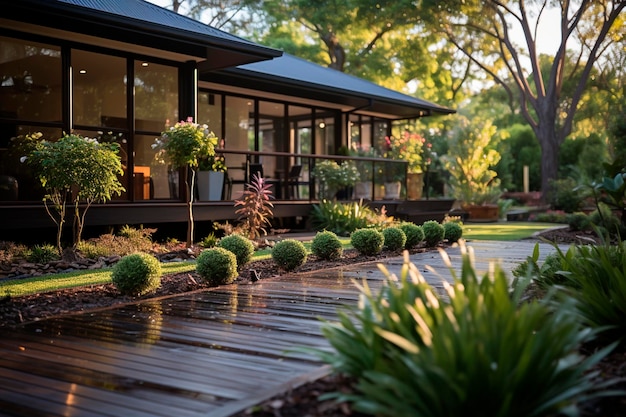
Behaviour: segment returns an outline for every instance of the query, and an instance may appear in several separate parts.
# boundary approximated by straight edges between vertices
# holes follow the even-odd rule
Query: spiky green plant
[[[242,221],[243,227],[246,231],[250,239],[255,239],[263,235],[267,234],[266,227],[271,226],[271,220],[273,217],[273,204],[270,200],[273,198],[271,189],[272,185],[268,183],[261,177],[257,175],[253,175],[250,183],[245,191],[242,200],[236,200],[234,206],[239,208],[234,212],[239,215],[238,220]]]
[[[511,295],[507,278],[497,264],[491,273],[478,277],[473,266],[471,254],[462,244],[462,269],[459,277],[450,265],[453,284],[444,283],[445,295],[441,295],[427,283],[406,255],[399,281],[382,266],[387,279],[382,289],[376,294],[363,281],[359,307],[340,312],[338,323],[325,322],[322,329],[334,352],[318,352],[336,371],[356,378],[355,393],[336,393],[335,398],[352,403],[355,410],[378,416],[402,416],[443,417],[467,415],[520,417],[549,416],[561,413],[573,413],[576,403],[594,396],[611,394],[607,387],[614,381],[598,382],[590,368],[609,352],[610,347],[584,359],[579,353],[579,347],[591,337],[594,332],[580,327],[577,318],[571,314],[571,303],[565,303],[553,310],[548,304],[536,301],[520,304],[522,285]]]

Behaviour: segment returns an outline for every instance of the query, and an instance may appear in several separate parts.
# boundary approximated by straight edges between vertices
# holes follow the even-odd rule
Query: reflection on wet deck
[[[362,266],[341,270],[325,271],[260,281],[249,285],[231,286],[87,314],[73,315],[27,324],[17,329],[1,329],[0,334],[0,415],[30,416],[227,416],[291,386],[323,374],[324,368],[317,358],[303,353],[286,351],[298,346],[326,348],[327,344],[320,332],[320,318],[333,320],[338,307],[357,304],[358,294],[351,280],[366,278],[373,289],[379,287],[383,276],[374,265]],[[474,245],[479,259],[501,259],[508,270],[532,253],[532,244],[510,244],[481,242]],[[427,264],[445,273],[439,253],[413,255],[413,259],[427,279],[438,285],[441,279],[423,267]],[[385,262],[391,273],[400,271],[402,258]],[[454,261],[459,259],[458,248],[447,250]],[[479,262],[478,269],[487,270],[487,262]]]

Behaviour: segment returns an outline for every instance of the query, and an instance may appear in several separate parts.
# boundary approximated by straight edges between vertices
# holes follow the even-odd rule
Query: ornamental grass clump
[[[443,224],[444,230],[444,239],[451,243],[456,242],[461,238],[463,233],[462,226],[455,222],[447,222]]]
[[[125,256],[114,266],[111,279],[116,288],[124,295],[139,296],[155,291],[161,285],[161,266],[158,260],[152,255],[145,253],[137,253]]]
[[[343,247],[337,235],[330,231],[323,231],[317,233],[311,244],[311,250],[314,255],[321,259],[328,260],[333,260],[340,259],[343,254]]]
[[[382,233],[375,229],[359,229],[352,233],[350,237],[351,244],[361,255],[371,256],[379,254],[382,250],[384,242],[384,237]]]
[[[561,412],[572,413],[577,402],[601,395],[608,395],[607,387],[613,382],[597,382],[598,373],[590,370],[609,351],[605,349],[585,358],[579,354],[580,345],[589,340],[593,332],[579,327],[578,318],[571,314],[571,303],[566,303],[553,309],[546,303],[535,301],[520,304],[523,286],[511,293],[507,277],[497,264],[491,272],[479,278],[473,266],[471,253],[461,242],[462,264],[460,277],[449,264],[453,280],[451,284],[444,281],[445,296],[429,285],[406,254],[399,279],[380,266],[387,279],[380,291],[374,293],[365,281],[359,286],[361,293],[359,307],[340,311],[338,322],[326,322],[321,329],[334,351],[317,352],[335,371],[356,378],[354,393],[334,393],[338,400],[351,402],[355,411],[385,417],[409,416],[442,417],[470,415],[520,417],[557,415]]]
[[[303,243],[294,239],[287,239],[276,243],[272,250],[272,258],[276,263],[280,267],[287,271],[292,271],[301,266],[307,261],[307,252]]]
[[[398,227],[388,227],[382,231],[384,239],[384,249],[391,251],[396,251],[404,248],[407,238],[404,232]]]
[[[230,251],[235,254],[238,268],[241,268],[251,261],[253,255],[255,250],[254,246],[251,240],[243,236],[236,234],[234,234],[221,238],[217,246]]]
[[[424,235],[424,241],[428,247],[433,247],[437,245],[444,239],[445,233],[444,227],[437,221],[431,220],[423,223],[422,228]]]
[[[237,276],[237,260],[234,253],[224,248],[217,247],[203,250],[197,258],[196,271],[205,282],[212,286],[222,285],[232,283]]]
[[[419,245],[424,239],[424,233],[422,227],[409,222],[405,222],[400,225],[401,230],[405,233],[406,237],[405,249],[411,249]]]

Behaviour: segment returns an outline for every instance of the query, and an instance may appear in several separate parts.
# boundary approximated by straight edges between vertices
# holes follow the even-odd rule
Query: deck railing
[[[406,185],[408,162],[400,160],[391,160],[385,158],[305,154],[281,152],[269,152],[217,149],[216,152],[224,156],[227,168],[227,186],[226,199],[236,199],[242,194],[252,175],[260,169],[266,181],[272,185],[272,190],[277,200],[305,200],[312,201],[324,196],[325,185],[320,183],[319,179],[315,178],[314,167],[322,161],[335,161],[340,164],[347,163],[354,164],[359,173],[360,179],[351,187],[347,187],[337,192],[336,198],[349,200],[356,199],[374,200],[395,199],[406,199]],[[392,196],[385,194],[384,187],[387,182],[400,182],[401,196]]]

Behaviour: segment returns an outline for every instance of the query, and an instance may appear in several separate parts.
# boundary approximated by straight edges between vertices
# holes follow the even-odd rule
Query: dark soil
[[[194,272],[162,276],[161,287],[154,293],[139,297],[121,296],[111,284],[64,290],[48,293],[15,298],[0,298],[0,327],[10,327],[26,322],[62,314],[81,312],[158,297],[170,296],[207,287]],[[331,400],[319,401],[321,394],[339,391],[346,392],[351,390],[352,382],[338,375],[330,375],[292,390],[233,416],[238,417],[252,416],[265,417],[334,417],[351,416],[360,417],[364,415],[353,411],[347,404],[337,404]],[[355,250],[345,251],[342,259],[335,261],[323,261],[310,256],[305,265],[295,272],[301,272],[324,269],[400,256],[400,253],[386,253],[373,257],[360,256]],[[626,397],[614,397],[583,404],[583,417],[626,417]],[[250,262],[241,272],[240,276],[235,280],[235,284],[245,284],[257,278],[266,279],[282,274],[272,260]],[[608,357],[598,366],[603,378],[626,378],[626,350],[620,349]],[[571,232],[565,228],[542,233],[542,238],[559,243],[589,243],[596,240],[593,235],[579,232]],[[619,387],[626,390],[626,383],[622,382]]]

